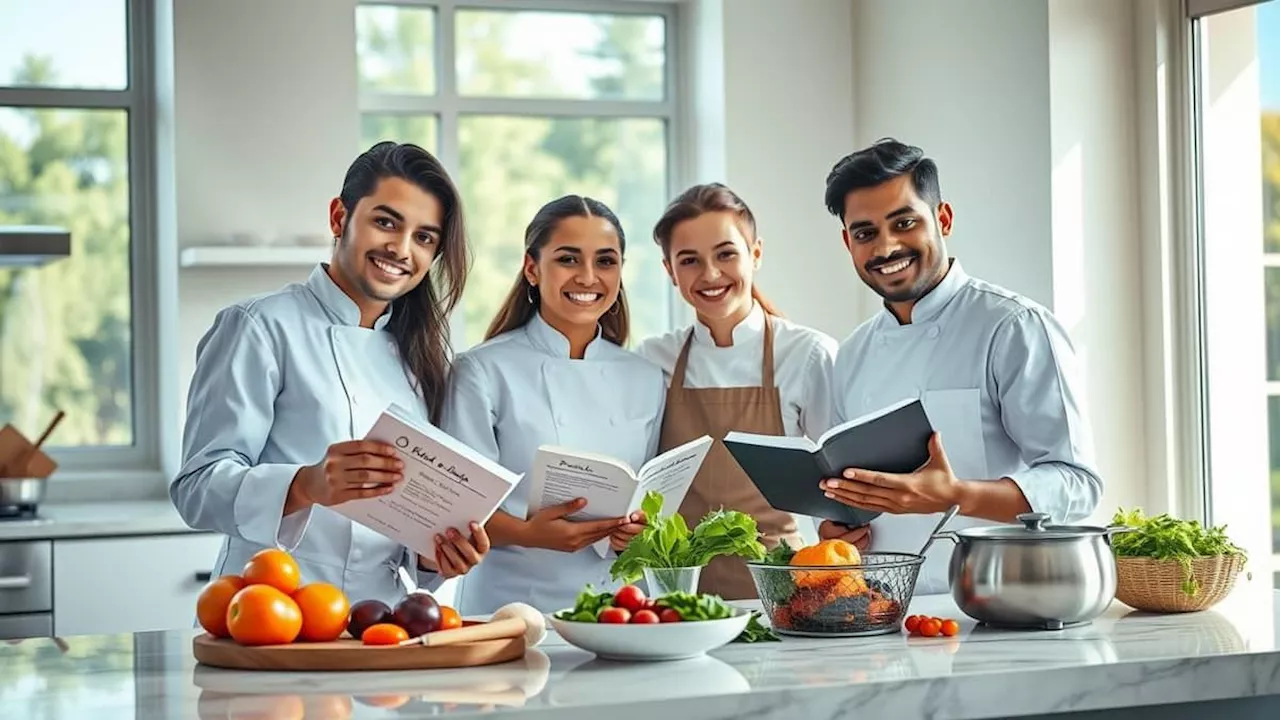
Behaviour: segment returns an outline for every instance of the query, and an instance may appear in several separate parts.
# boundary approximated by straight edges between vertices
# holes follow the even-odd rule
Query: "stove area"
[[[42,524],[51,522],[50,519],[39,514],[37,504],[18,504],[16,505],[0,505],[0,523],[7,523]]]

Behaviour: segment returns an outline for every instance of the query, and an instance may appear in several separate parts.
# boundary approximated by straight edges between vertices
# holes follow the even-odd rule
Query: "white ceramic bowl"
[[[639,661],[664,661],[694,658],[732,642],[745,628],[751,616],[750,611],[734,607],[734,616],[717,620],[651,624],[613,624],[576,622],[557,619],[553,614],[548,616],[549,623],[566,642],[608,660]]]

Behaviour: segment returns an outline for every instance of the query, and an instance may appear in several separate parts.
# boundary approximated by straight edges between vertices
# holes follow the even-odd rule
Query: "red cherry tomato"
[[[918,615],[912,615],[907,617],[904,623],[904,627],[908,633],[913,633],[917,632],[919,626],[922,618]]]
[[[679,612],[672,608],[663,608],[659,615],[660,622],[663,623],[682,622],[682,618]]]
[[[610,624],[627,624],[631,618],[631,613],[625,608],[614,606],[603,609],[599,614],[597,619],[599,623]]]
[[[642,609],[646,606],[646,597],[643,591],[635,585],[626,585],[617,591],[614,596],[614,605],[623,608],[632,613],[634,613]]]
[[[941,623],[933,618],[929,618],[922,621],[919,626],[919,634],[925,637],[935,637],[939,635],[941,630]]]
[[[953,619],[948,619],[943,621],[940,627],[941,635],[948,637],[955,637],[959,632],[959,625],[957,621]]]
[[[643,609],[636,612],[632,617],[630,623],[633,624],[658,624],[660,620],[658,614],[651,610]]]

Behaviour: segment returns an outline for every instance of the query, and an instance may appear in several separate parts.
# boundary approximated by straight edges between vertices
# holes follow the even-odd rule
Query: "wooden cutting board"
[[[466,643],[439,647],[409,646],[366,646],[357,640],[345,637],[333,642],[261,646],[242,646],[229,639],[219,639],[203,633],[193,639],[193,649],[196,661],[214,667],[248,670],[325,671],[404,670],[472,667],[508,662],[523,657],[526,650],[524,637]]]

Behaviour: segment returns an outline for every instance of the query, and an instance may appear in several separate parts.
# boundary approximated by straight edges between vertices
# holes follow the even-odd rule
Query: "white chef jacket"
[[[832,375],[838,343],[828,335],[775,316],[773,322],[775,380],[781,399],[783,425],[787,436],[805,436],[815,440],[830,427],[833,410]],[[692,324],[693,338],[686,368],[685,387],[692,388],[756,387],[762,384],[763,337],[765,318],[764,310],[756,302],[752,312],[732,330],[732,346],[717,347],[709,329],[699,321]],[[665,334],[646,339],[637,346],[636,352],[661,367],[668,382],[691,329],[685,327]]]
[[[784,433],[791,437],[805,436],[816,441],[834,422],[833,370],[838,344],[835,338],[774,315],[773,328],[775,383],[779,392]],[[692,323],[693,337],[686,366],[685,387],[692,388],[756,387],[761,386],[765,313],[759,303],[755,303],[751,313],[732,329],[732,346],[717,346],[709,328],[700,322]],[[660,366],[668,384],[691,328],[687,327],[643,340],[635,351]],[[813,518],[793,514],[799,531],[806,542],[817,541],[817,523]]]
[[[352,603],[373,598],[392,604],[404,595],[394,573],[398,565],[417,572],[417,553],[325,507],[315,506],[281,518],[289,486],[300,467],[320,461],[331,444],[364,436],[387,405],[396,402],[422,424],[428,423],[427,411],[387,329],[390,309],[370,329],[360,327],[359,307],[332,281],[321,263],[304,282],[224,308],[197,347],[197,361],[189,392],[182,467],[168,486],[174,505],[189,527],[226,534],[212,574],[238,574],[254,552],[276,546],[289,551],[299,564],[303,583],[328,582],[342,589]],[[435,588],[443,581],[436,573],[420,572],[420,585]]]
[[[545,444],[610,455],[637,469],[656,454],[665,399],[662,371],[645,359],[598,336],[587,346],[583,360],[571,359],[569,341],[537,314],[526,326],[500,335],[459,355],[453,369],[442,424],[444,431],[515,473],[530,473],[538,446]],[[591,545],[573,553],[534,548],[497,546],[459,583],[458,602],[463,615],[491,613],[506,603],[522,601],[548,613],[572,606],[579,592],[589,583],[598,590],[619,588],[609,575],[614,553],[603,560]],[[521,520],[528,518],[528,480],[519,482],[500,509]]]
[[[862,325],[840,347],[835,367],[837,393],[836,422],[844,422],[909,397],[920,398],[958,478],[968,480],[1011,479],[1021,489],[1033,511],[1049,514],[1056,523],[1078,522],[1096,509],[1104,487],[1095,466],[1093,445],[1076,358],[1068,334],[1048,310],[1013,292],[968,276],[956,259],[942,282],[914,305],[910,324],[900,324],[887,307]],[[882,515],[872,522],[872,550],[917,552],[940,515]],[[917,593],[947,592],[951,543],[942,540],[931,547],[917,583]],[[992,524],[982,520],[957,517],[949,526],[955,528]]]

